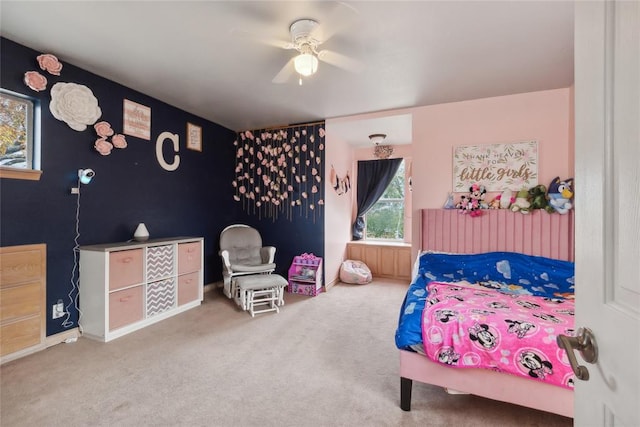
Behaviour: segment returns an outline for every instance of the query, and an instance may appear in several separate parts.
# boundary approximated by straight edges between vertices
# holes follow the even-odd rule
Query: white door
[[[576,381],[575,426],[640,426],[640,0],[626,1],[576,1],[575,20],[575,68],[576,253],[576,327],[588,327],[593,331],[599,351],[597,364],[586,364],[578,357],[578,362],[586,366],[590,373],[589,381]]]

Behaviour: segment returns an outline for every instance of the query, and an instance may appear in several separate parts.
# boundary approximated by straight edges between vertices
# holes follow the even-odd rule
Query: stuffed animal
[[[499,196],[500,198],[500,208],[503,209],[509,209],[511,205],[511,204],[515,202],[515,198],[513,195],[512,191],[508,189],[507,189],[502,192],[503,193]]]
[[[446,202],[445,203],[443,207],[445,209],[454,209],[455,207],[453,195],[452,193],[448,193]]]
[[[514,212],[520,212],[524,214],[528,214],[530,210],[530,203],[528,200],[529,193],[527,189],[523,189],[518,192],[514,201],[511,206],[511,210]]]
[[[489,209],[500,209],[500,205],[501,195],[497,195],[491,200],[488,206]]]
[[[476,183],[471,186],[468,195],[462,195],[460,201],[456,204],[456,208],[460,210],[463,213],[468,213],[472,216],[477,216],[481,215],[481,209],[485,209],[488,207],[484,200],[485,195],[486,191],[485,187]]]
[[[547,190],[545,186],[541,184],[531,187],[528,192],[529,196],[528,199],[530,203],[530,209],[542,209],[554,211],[549,207],[547,197]]]
[[[557,212],[561,214],[566,214],[573,206],[571,201],[574,195],[573,188],[573,178],[571,178],[561,181],[559,177],[555,177],[549,186],[548,196],[549,198],[549,205]]]

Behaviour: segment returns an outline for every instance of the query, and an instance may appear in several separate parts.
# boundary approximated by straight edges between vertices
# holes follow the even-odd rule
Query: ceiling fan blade
[[[321,20],[318,26],[311,31],[310,36],[321,43],[325,42],[335,35],[353,24],[359,12],[352,6],[344,2],[337,2],[337,4],[330,12],[326,18]]]
[[[354,73],[359,73],[363,71],[365,67],[363,63],[357,60],[335,52],[328,50],[323,50],[318,53],[319,60]]]
[[[291,49],[295,49],[295,45],[290,41],[286,41],[282,40],[263,37],[255,35],[243,30],[233,28],[231,31],[231,35],[235,37],[242,38],[254,42],[279,48],[288,50]]]
[[[277,84],[286,83],[293,74],[295,70],[293,64],[295,58],[291,58],[278,73],[273,79],[272,82]]]

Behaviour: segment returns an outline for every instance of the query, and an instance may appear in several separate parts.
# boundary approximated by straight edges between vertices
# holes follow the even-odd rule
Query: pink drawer
[[[192,273],[186,274],[178,277],[178,305],[182,305],[189,302],[195,301],[199,299],[199,272]]]
[[[178,245],[178,274],[190,273],[201,269],[201,242],[194,242],[192,243],[182,243]]]
[[[109,296],[109,330],[113,330],[141,320],[143,319],[143,286],[138,286],[110,293]]]
[[[109,290],[114,290],[133,285],[143,283],[143,249],[135,249],[133,250],[117,251],[109,253]]]

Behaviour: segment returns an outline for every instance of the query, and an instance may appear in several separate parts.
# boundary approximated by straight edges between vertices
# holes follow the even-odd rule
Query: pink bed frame
[[[572,211],[568,215],[550,214],[543,211],[535,211],[527,215],[504,210],[486,210],[479,218],[461,214],[456,210],[426,209],[421,211],[422,221],[422,249],[458,253],[476,253],[492,251],[508,251],[572,261],[574,254],[573,242],[574,232]],[[574,413],[573,402],[574,398],[572,390],[512,375],[481,369],[456,369],[439,364],[418,353],[400,350],[401,408],[406,411],[410,411],[412,384],[413,380],[454,390],[549,412],[572,418]]]

